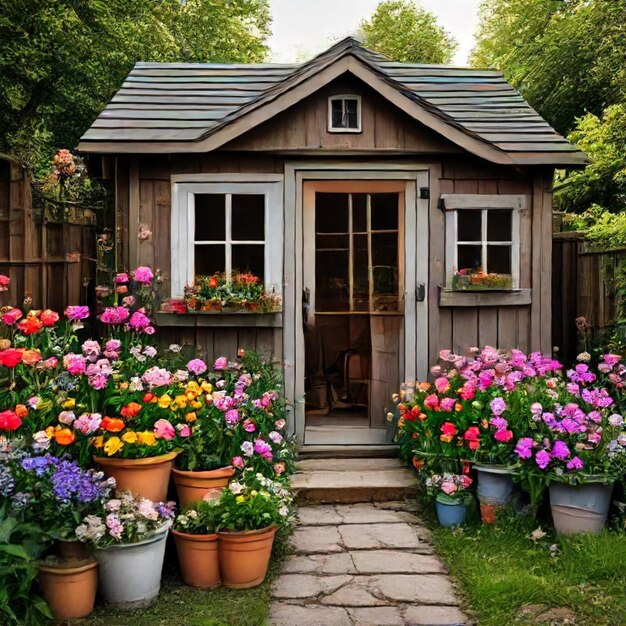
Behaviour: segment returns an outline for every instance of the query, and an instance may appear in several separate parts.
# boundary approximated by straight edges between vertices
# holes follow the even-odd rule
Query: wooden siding
[[[373,90],[359,80],[346,76],[335,81],[308,98],[226,145],[225,149],[247,151],[297,152],[305,151],[314,154],[318,151],[353,152],[379,152],[423,154],[436,153],[460,153],[459,148],[425,126],[414,121],[407,115],[390,104]],[[361,95],[361,133],[346,133],[328,132],[328,97],[343,94]]]

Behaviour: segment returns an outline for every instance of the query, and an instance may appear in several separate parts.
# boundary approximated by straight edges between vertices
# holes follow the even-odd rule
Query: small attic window
[[[328,103],[328,131],[337,133],[346,132],[361,133],[361,97],[357,95],[340,95],[330,97]]]

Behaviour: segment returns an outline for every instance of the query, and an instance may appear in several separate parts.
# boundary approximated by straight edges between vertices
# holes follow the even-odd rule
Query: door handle
[[[303,325],[306,327],[308,323],[310,304],[310,290],[304,287],[302,295],[302,315]]]
[[[424,283],[418,283],[416,286],[416,301],[421,302],[425,300],[426,291]]]

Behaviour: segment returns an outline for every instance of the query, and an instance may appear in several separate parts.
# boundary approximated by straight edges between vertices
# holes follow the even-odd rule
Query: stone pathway
[[[434,554],[428,529],[419,522],[416,500],[343,504],[310,504],[300,507],[298,514],[299,522],[292,539],[294,553],[286,560],[282,573],[273,585],[270,624],[274,626],[454,626],[468,624],[467,618],[459,608],[460,603],[442,562]]]

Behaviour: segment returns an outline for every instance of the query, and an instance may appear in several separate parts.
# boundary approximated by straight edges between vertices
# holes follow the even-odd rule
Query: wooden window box
[[[453,290],[440,287],[439,296],[439,307],[469,307],[492,306],[519,306],[530,305],[532,300],[531,293],[531,289],[503,290],[472,290],[468,289],[458,290]]]
[[[166,327],[264,327],[280,328],[283,326],[282,312],[264,313],[242,312],[211,312],[195,311],[182,314],[157,312],[155,316],[157,326]]]

